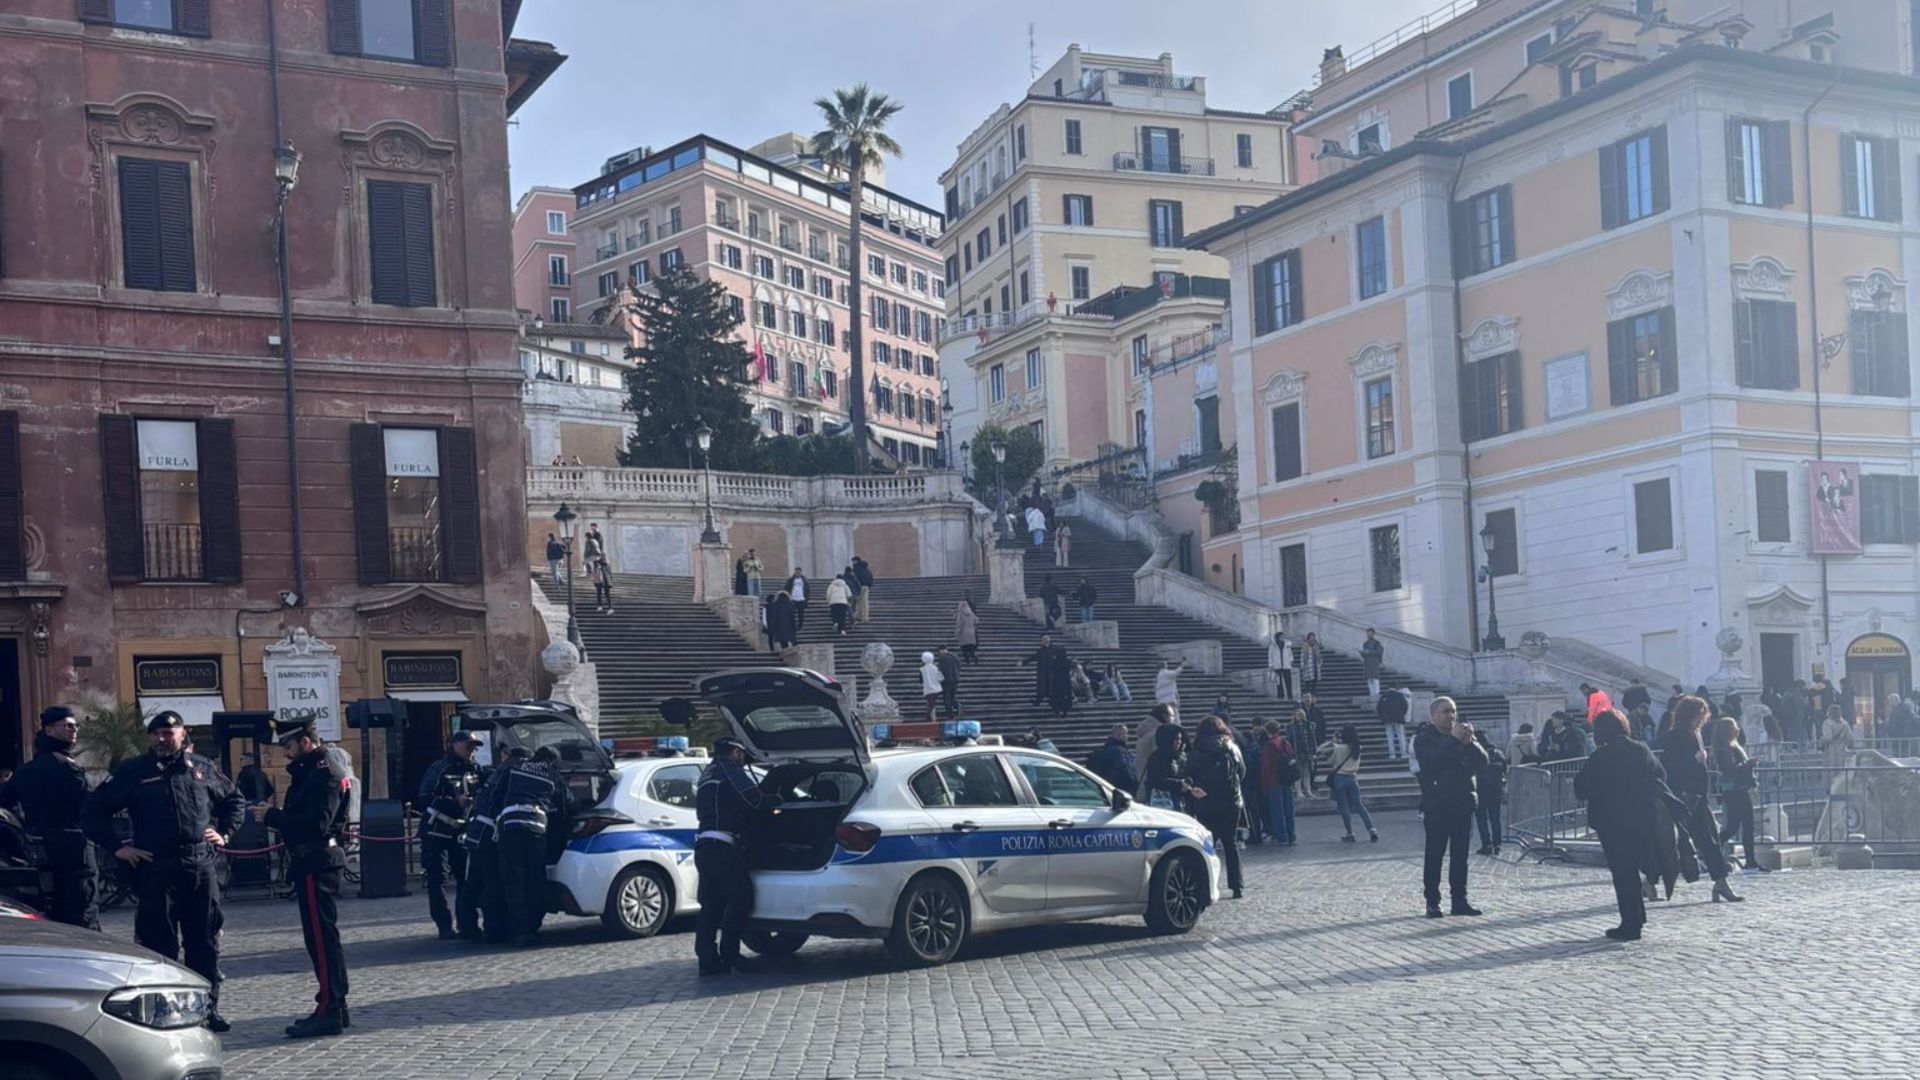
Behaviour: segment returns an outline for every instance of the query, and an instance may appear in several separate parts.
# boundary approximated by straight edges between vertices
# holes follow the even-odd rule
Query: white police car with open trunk
[[[597,805],[576,813],[571,837],[549,873],[553,908],[574,915],[599,915],[608,932],[616,937],[646,937],[657,933],[672,916],[697,911],[697,877],[692,858],[695,828],[694,793],[707,762],[704,758],[656,757],[615,762],[609,793]]]
[[[1016,747],[966,746],[871,751],[858,721],[845,712],[840,685],[809,670],[758,667],[721,673],[698,680],[698,695],[716,709],[762,769],[761,786],[783,800],[758,820],[745,845],[755,893],[748,946],[763,954],[791,953],[811,935],[884,939],[894,956],[914,964],[944,964],[975,932],[1117,916],[1142,916],[1156,932],[1184,933],[1217,897],[1218,866],[1209,834],[1193,817],[1140,804],[1059,755]],[[670,722],[687,723],[693,715],[693,702],[673,698],[660,707]]]

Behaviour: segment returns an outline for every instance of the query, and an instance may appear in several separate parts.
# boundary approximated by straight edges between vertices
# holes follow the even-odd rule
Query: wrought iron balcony
[[[143,526],[144,559],[144,580],[154,582],[204,581],[204,569],[201,526],[197,524],[171,523],[152,523]]]
[[[1154,154],[1147,155],[1124,151],[1113,155],[1113,170],[1118,171],[1137,171],[1184,175],[1215,176],[1215,164],[1211,157],[1191,157]]]

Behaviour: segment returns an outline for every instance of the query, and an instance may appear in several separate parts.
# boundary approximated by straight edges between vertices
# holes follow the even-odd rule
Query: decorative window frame
[[[1351,153],[1358,154],[1362,152],[1358,139],[1359,134],[1367,128],[1378,125],[1380,132],[1380,153],[1389,152],[1393,147],[1388,113],[1383,109],[1376,106],[1368,109],[1357,116],[1346,132],[1346,146]]]
[[[106,283],[110,288],[126,289],[117,162],[122,156],[187,164],[190,170],[196,286],[194,293],[174,293],[179,296],[212,294],[215,244],[213,204],[217,191],[217,175],[212,166],[220,141],[214,135],[217,118],[191,112],[184,104],[162,93],[139,92],[124,95],[110,104],[90,103],[85,106],[88,142],[93,158],[90,167],[90,189],[106,210],[95,217],[97,249],[107,252]]]
[[[1268,417],[1265,431],[1267,446],[1265,466],[1277,466],[1276,448],[1273,444],[1273,415],[1281,407],[1291,404],[1299,404],[1299,430],[1301,467],[1300,476],[1283,480],[1277,478],[1277,468],[1269,468],[1266,473],[1269,486],[1277,486],[1300,482],[1312,473],[1312,465],[1308,457],[1306,390],[1306,374],[1289,368],[1281,367],[1262,386],[1261,395]]]
[[[1804,459],[1787,456],[1749,456],[1743,463],[1744,486],[1742,496],[1745,548],[1749,555],[1798,557],[1804,555],[1810,537],[1811,521],[1807,499]],[[1757,494],[1757,475],[1761,472],[1784,472],[1787,476],[1787,497],[1789,536],[1787,542],[1759,540],[1759,510]]]
[[[1361,574],[1360,591],[1368,606],[1397,606],[1411,600],[1413,586],[1412,561],[1409,557],[1409,531],[1408,516],[1404,510],[1359,520],[1357,542],[1362,555],[1359,561]],[[1396,588],[1381,590],[1374,589],[1374,573],[1372,535],[1375,529],[1389,526],[1396,527],[1399,547],[1400,571],[1400,584]]]
[[[1650,564],[1685,561],[1688,557],[1681,496],[1681,477],[1677,466],[1667,465],[1644,470],[1623,473],[1619,475],[1624,542],[1628,565],[1635,568]],[[1637,484],[1662,479],[1668,482],[1669,510],[1673,544],[1670,549],[1643,553],[1638,550],[1637,520],[1635,490]]]
[[[1907,282],[1889,270],[1877,266],[1860,275],[1850,276],[1845,279],[1849,309],[1853,311],[1875,311],[1873,296],[1877,290],[1884,289],[1891,293],[1891,301],[1887,310],[1891,313],[1906,313],[1905,305]]]
[[[1494,315],[1483,318],[1462,338],[1462,351],[1466,361],[1473,362],[1519,350],[1519,319],[1515,317]]]
[[[349,287],[356,303],[372,305],[371,257],[366,188],[369,179],[427,184],[433,189],[432,217],[435,266],[435,304],[426,311],[465,307],[465,296],[453,296],[453,264],[459,253],[453,250],[459,230],[451,228],[459,207],[455,177],[457,143],[435,138],[411,122],[389,119],[364,130],[343,130],[340,134],[342,171],[346,181],[343,198],[348,210],[347,242],[352,246],[344,263],[349,269]]]
[[[1347,362],[1352,382],[1356,441],[1354,461],[1363,466],[1373,462],[1384,462],[1400,456],[1405,450],[1405,426],[1401,421],[1401,382],[1399,378],[1399,359],[1400,345],[1375,340],[1366,344]],[[1367,384],[1384,376],[1389,380],[1394,439],[1392,450],[1378,457],[1368,457],[1368,407],[1365,390]]]
[[[1792,286],[1796,271],[1787,268],[1783,263],[1769,255],[1761,255],[1748,262],[1733,265],[1731,269],[1733,294],[1736,301],[1759,300],[1792,303],[1796,300]]]
[[[1639,268],[1625,275],[1618,284],[1607,292],[1609,322],[1658,310],[1673,305],[1673,273]]]

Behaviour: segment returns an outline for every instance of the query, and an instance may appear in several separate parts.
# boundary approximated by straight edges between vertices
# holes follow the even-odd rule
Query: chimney
[[[1321,82],[1326,82],[1339,77],[1345,73],[1347,69],[1342,47],[1337,45],[1324,50],[1319,72]]]

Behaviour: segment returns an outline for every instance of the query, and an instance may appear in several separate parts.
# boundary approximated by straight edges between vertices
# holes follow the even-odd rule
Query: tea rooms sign
[[[295,628],[287,639],[269,646],[265,650],[264,665],[269,693],[269,703],[277,723],[289,723],[297,719],[311,720],[320,739],[337,742],[341,735],[341,713],[339,684],[340,662],[335,648],[312,637],[305,628]]]

